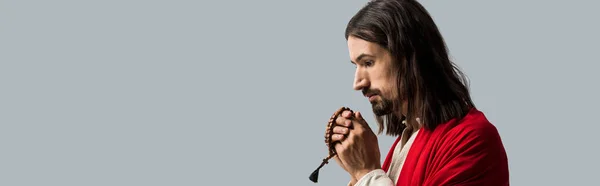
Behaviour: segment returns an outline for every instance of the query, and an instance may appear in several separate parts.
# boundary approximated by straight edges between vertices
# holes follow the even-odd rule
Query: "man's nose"
[[[356,74],[355,72],[355,77],[353,87],[354,90],[361,90],[369,86],[368,81],[361,72],[357,69]]]

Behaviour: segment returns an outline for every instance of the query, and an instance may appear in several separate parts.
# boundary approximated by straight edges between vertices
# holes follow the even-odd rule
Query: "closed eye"
[[[369,60],[364,62],[365,66],[369,67],[372,66],[373,66],[374,62],[375,61]]]

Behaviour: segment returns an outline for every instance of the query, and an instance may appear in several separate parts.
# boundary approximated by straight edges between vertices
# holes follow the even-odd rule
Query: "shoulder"
[[[506,159],[506,152],[499,133],[497,129],[485,116],[483,112],[473,109],[467,116],[455,123],[452,127],[448,129],[445,135],[445,142],[448,148],[449,153],[459,156],[477,156],[485,159],[490,158],[498,160]]]
[[[487,118],[484,113],[476,109],[472,109],[466,116],[451,126],[449,126],[448,133],[447,135],[452,136],[465,138],[471,138],[481,140],[494,140],[499,137],[499,133],[497,129]]]
[[[439,137],[434,144],[432,143],[439,158],[434,161],[437,162],[436,173],[438,179],[433,179],[429,181],[434,185],[447,185],[438,183],[471,183],[479,185],[495,185],[507,183],[508,179],[508,162],[506,153],[502,143],[497,129],[485,116],[481,111],[473,109],[464,118],[439,125],[440,128],[434,129],[434,133]]]
[[[440,138],[438,142],[441,143],[439,148],[443,148],[450,153],[468,152],[489,153],[497,153],[504,154],[504,147],[497,128],[485,117],[484,113],[476,109],[472,109],[465,117],[460,120],[446,123],[440,126],[434,133],[437,133]]]

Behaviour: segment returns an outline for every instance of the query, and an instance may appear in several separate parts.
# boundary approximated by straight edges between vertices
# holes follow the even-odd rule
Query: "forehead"
[[[367,41],[353,36],[349,36],[347,44],[348,44],[348,48],[351,60],[355,60],[359,55],[364,54],[376,56],[381,55],[384,49],[377,44],[372,42]]]

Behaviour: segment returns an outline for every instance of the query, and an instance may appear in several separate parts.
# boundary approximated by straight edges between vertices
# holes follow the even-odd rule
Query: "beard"
[[[376,116],[381,116],[389,114],[393,112],[393,103],[391,100],[387,99],[380,95],[379,94],[380,100],[375,100],[371,102],[373,111]]]

